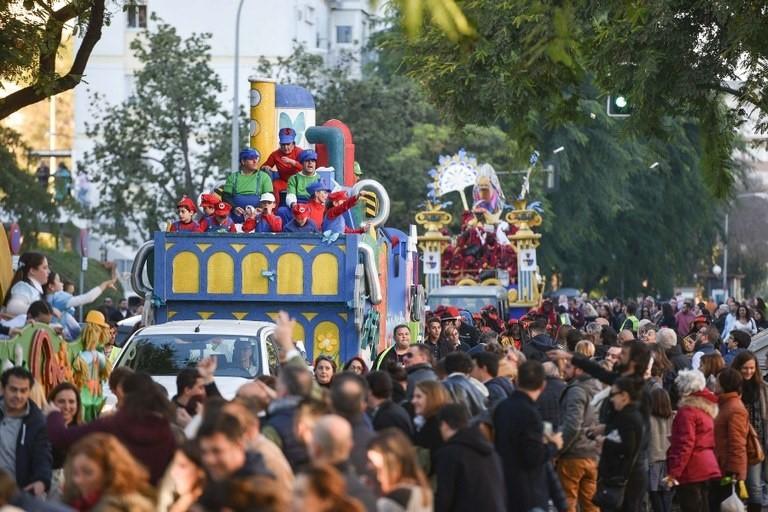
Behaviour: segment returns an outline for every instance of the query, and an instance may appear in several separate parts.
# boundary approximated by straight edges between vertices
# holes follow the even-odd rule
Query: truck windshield
[[[497,298],[490,296],[469,297],[465,296],[445,296],[441,297],[437,296],[431,296],[428,301],[431,310],[433,311],[439,306],[454,306],[460,309],[464,309],[473,313],[478,312],[485,306],[490,305],[497,306]]]
[[[217,359],[217,368],[214,376],[232,376],[249,378],[263,373],[261,367],[259,341],[258,337],[236,335],[185,334],[161,334],[156,335],[139,335],[123,350],[127,352],[121,356],[120,363],[138,371],[142,371],[154,376],[163,375],[176,375],[182,368],[195,367],[200,358],[212,356]]]

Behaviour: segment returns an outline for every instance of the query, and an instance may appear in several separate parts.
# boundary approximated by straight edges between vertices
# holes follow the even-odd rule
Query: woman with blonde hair
[[[153,512],[155,508],[151,498],[151,490],[148,473],[131,455],[115,436],[102,433],[94,433],[83,438],[70,448],[65,468],[64,502],[81,512],[98,511]]]
[[[433,462],[436,452],[444,445],[440,432],[437,414],[442,406],[451,402],[450,396],[441,382],[437,381],[421,381],[416,384],[411,402],[414,410],[414,429],[415,433],[414,440],[415,445],[422,449],[420,456],[423,466],[429,474],[433,473]]]
[[[590,359],[594,357],[595,351],[595,346],[591,341],[587,340],[582,340],[577,342],[575,348],[575,352],[584,356]]]
[[[381,490],[381,495],[377,503],[377,511],[382,512],[427,512],[433,510],[432,492],[428,481],[418,462],[416,451],[404,434],[396,429],[384,429],[370,443],[368,447],[368,458],[375,471]]]

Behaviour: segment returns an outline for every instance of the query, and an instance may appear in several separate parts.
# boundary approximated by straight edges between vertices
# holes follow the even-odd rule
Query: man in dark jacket
[[[531,340],[523,347],[523,352],[527,359],[543,362],[548,360],[547,352],[557,349],[555,341],[547,334],[546,327],[546,319],[542,318],[537,318],[532,323],[530,328]]]
[[[665,350],[667,356],[673,365],[675,373],[679,372],[680,370],[689,369],[691,368],[691,360],[683,354],[681,349],[677,342],[677,334],[673,329],[665,327],[659,330],[656,336],[657,344]]]
[[[313,463],[333,465],[345,478],[347,494],[359,500],[364,506],[367,512],[376,512],[376,498],[373,493],[362,481],[349,460],[352,449],[352,430],[348,422],[342,417],[335,415],[326,415],[317,420],[312,432],[311,450]]]
[[[467,354],[463,352],[452,352],[445,357],[444,361],[446,373],[448,374],[443,383],[454,403],[461,404],[465,406],[470,416],[474,417],[480,414],[486,410],[486,403],[487,397],[484,392],[487,391],[482,384],[475,380],[471,380],[469,376],[473,368],[473,363],[471,357]]]
[[[48,438],[45,419],[41,411],[29,397],[34,380],[32,374],[22,367],[14,367],[5,371],[0,378],[3,390],[3,396],[0,400],[0,467],[13,475],[20,489],[41,497],[50,486],[52,470],[52,449]]]
[[[568,384],[560,397],[560,416],[562,428],[563,442],[557,465],[557,471],[571,511],[575,510],[578,502],[583,512],[597,512],[598,508],[591,501],[596,489],[598,449],[595,441],[588,439],[586,435],[587,429],[597,425],[597,414],[591,403],[592,398],[601,389],[598,381],[567,360],[564,365],[564,371]]]
[[[370,420],[364,415],[367,405],[368,387],[366,382],[361,376],[351,372],[343,372],[334,377],[331,384],[330,395],[332,410],[349,422],[352,428],[352,434],[353,446],[350,458],[351,463],[359,475],[372,476],[368,467],[367,449],[369,443],[375,436]]]
[[[405,365],[407,373],[407,379],[406,400],[411,401],[415,387],[418,382],[427,380],[438,381],[437,375],[432,366],[432,352],[428,346],[424,344],[411,345],[405,359]]]
[[[544,369],[539,361],[527,361],[518,368],[517,388],[512,396],[499,404],[493,415],[495,428],[495,443],[496,449],[502,460],[507,493],[509,499],[508,512],[528,512],[537,507],[546,511],[550,497],[547,475],[547,465],[555,450],[549,446],[551,442],[559,449],[562,445],[562,434],[551,434],[545,441],[541,416],[535,405],[545,386]]]
[[[436,464],[437,491],[435,497],[435,512],[460,512],[472,510],[483,511],[505,511],[505,497],[501,462],[493,447],[476,428],[468,427],[469,419],[465,408],[458,404],[450,404],[443,407],[437,415],[441,434],[445,445],[437,451]]]
[[[388,428],[395,428],[399,429],[409,438],[413,438],[413,425],[407,411],[401,406],[392,401],[393,382],[389,374],[383,371],[374,371],[367,374],[366,378],[369,387],[368,402],[373,427],[376,432]]]
[[[559,404],[561,395],[566,386],[560,375],[558,368],[555,363],[548,361],[542,364],[544,366],[546,386],[536,403],[543,421],[551,423],[554,430],[559,430],[561,423]]]
[[[431,318],[427,321],[427,329],[426,336],[424,340],[424,346],[430,349],[432,356],[432,360],[438,361],[450,352],[453,351],[453,347],[444,339],[442,331],[442,326],[440,318],[435,316]]]
[[[483,383],[488,391],[488,409],[492,410],[502,401],[512,395],[514,387],[510,379],[498,376],[499,364],[501,356],[495,353],[482,351],[473,353],[471,357],[474,361],[475,365],[472,371],[472,376],[479,381]]]

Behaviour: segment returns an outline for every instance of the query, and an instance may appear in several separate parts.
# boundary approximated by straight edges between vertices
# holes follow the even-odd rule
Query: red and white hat
[[[215,208],[218,203],[221,202],[221,198],[218,194],[214,193],[205,193],[201,195],[200,202],[200,206],[203,207],[207,206]]]
[[[310,208],[305,204],[295,203],[292,209],[293,216],[297,219],[305,219],[309,218],[310,214]]]
[[[348,199],[348,195],[345,189],[340,189],[336,191],[329,194],[329,200],[333,202],[334,201],[345,201]]]
[[[221,216],[230,214],[232,208],[231,205],[225,202],[221,201],[215,205],[214,215],[218,215]]]

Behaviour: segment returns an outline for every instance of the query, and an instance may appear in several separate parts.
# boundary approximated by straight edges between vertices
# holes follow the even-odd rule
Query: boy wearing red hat
[[[303,166],[299,160],[299,156],[303,149],[295,144],[296,131],[291,128],[281,128],[279,131],[279,148],[271,153],[265,162],[263,166],[272,168],[276,170],[278,174],[277,178],[273,180],[273,187],[278,205],[280,200],[280,195],[286,188],[288,179],[302,170]]]
[[[183,196],[181,200],[177,204],[177,210],[179,219],[171,224],[168,229],[169,232],[199,232],[199,224],[193,219],[197,209],[193,200],[186,196]]]
[[[219,202],[215,207],[214,214],[209,223],[206,229],[206,232],[212,232],[221,233],[226,232],[235,233],[237,230],[234,222],[230,217],[232,206],[225,202]]]
[[[318,233],[317,225],[310,218],[310,209],[307,204],[296,203],[292,208],[293,218],[284,227],[283,232],[300,233]]]
[[[359,196],[348,197],[346,190],[340,190],[331,193],[328,197],[333,206],[326,210],[325,218],[322,223],[322,231],[328,230],[338,233],[363,233],[365,230],[365,226],[355,229],[347,226],[344,214],[353,207],[357,203]]]
[[[221,201],[221,197],[215,193],[203,194],[201,195],[200,206],[204,214],[198,222],[201,232],[205,232],[213,217],[216,205]]]

